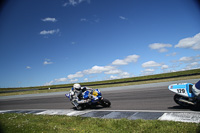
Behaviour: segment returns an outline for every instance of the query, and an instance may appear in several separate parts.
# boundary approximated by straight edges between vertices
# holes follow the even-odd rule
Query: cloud
[[[83,73],[88,75],[89,74],[93,74],[100,73],[113,70],[114,69],[116,68],[113,66],[98,66],[97,65],[93,66],[91,69],[85,70],[83,72]]]
[[[198,62],[194,62],[189,64],[184,68],[187,70],[200,68],[200,64]]]
[[[185,39],[180,40],[178,44],[176,45],[175,46],[176,49],[177,47],[180,48],[189,48],[195,50],[200,50],[200,33],[199,33],[197,34],[193,37],[183,38]]]
[[[130,74],[127,72],[123,72],[119,74],[120,78],[126,78],[130,77]]]
[[[149,47],[154,50],[158,50],[160,53],[165,52],[169,51],[165,48],[172,47],[172,45],[170,44],[156,43],[152,43],[154,44],[150,44]]]
[[[75,83],[78,82],[78,79],[71,79],[70,81],[71,83]]]
[[[140,56],[138,55],[130,55],[128,56],[124,59],[123,60],[119,59],[117,59],[111,63],[113,64],[111,65],[127,65],[132,62],[137,62],[137,61]]]
[[[26,66],[26,69],[31,69],[31,67],[30,66]]]
[[[90,3],[90,0],[68,0],[68,2],[66,2],[62,5],[65,7],[69,5],[74,6],[76,6],[81,3],[84,2]]]
[[[84,81],[87,82],[89,81],[88,78],[85,78]]]
[[[45,86],[55,84],[53,83],[66,82],[69,80],[66,78],[58,78],[60,79],[55,79],[52,81],[48,82],[44,84]]]
[[[85,18],[81,18],[80,21],[85,22],[89,21]]]
[[[154,73],[155,71],[155,69],[148,69],[150,68],[146,69],[143,71],[141,71],[142,75],[150,75]]]
[[[171,53],[166,55],[167,56],[176,56],[177,53],[175,52]]]
[[[42,63],[45,65],[53,64],[53,61],[52,63],[50,59],[44,59],[46,60]]]
[[[51,35],[59,33],[61,31],[59,29],[56,29],[52,30],[44,30],[40,32],[40,35]]]
[[[81,18],[80,21],[83,22],[93,23],[97,23],[100,22],[100,17],[99,19],[97,15],[93,15],[92,17],[88,18]]]
[[[84,76],[84,74],[80,71],[78,72],[74,73],[76,74],[71,74],[67,76],[68,79],[79,78]]]
[[[197,56],[187,56],[189,57],[186,56],[182,57],[178,60],[175,60],[172,62],[176,63],[180,62],[183,63],[187,63],[196,62],[200,61],[200,55],[195,55]]]
[[[77,78],[81,78],[85,76],[86,75],[94,74],[98,74],[103,73],[108,75],[111,74],[115,74],[119,75],[116,77],[121,78],[125,78],[130,77],[130,74],[127,72],[125,72],[116,68],[118,67],[116,66],[109,65],[105,66],[100,66],[96,65],[92,67],[92,68],[76,72],[75,74],[71,74],[67,75],[67,78],[59,79],[61,80],[57,79],[56,79],[48,83],[49,84],[57,83],[58,81],[61,82],[67,81],[71,82],[74,81],[72,82],[78,81]],[[138,55],[129,55],[131,56],[127,56],[123,61],[127,64],[131,62],[137,62],[137,61],[139,57]],[[44,65],[45,64],[51,64],[50,59],[45,59]],[[87,77],[86,79],[85,77],[84,81],[88,81]],[[113,64],[116,64],[116,62],[115,60]]]
[[[123,20],[127,20],[127,18],[123,16],[119,16],[119,18]]]
[[[122,71],[118,69],[115,69],[105,72],[105,74],[118,74],[122,73]]]
[[[119,79],[120,77],[112,75],[109,77],[110,80],[115,79]]]
[[[167,65],[163,65],[162,64],[161,69],[168,69],[170,67]]]
[[[42,21],[47,22],[56,22],[57,21],[56,18],[52,18],[49,17],[42,19]]]
[[[179,69],[180,71],[182,67],[182,70],[186,70],[195,69],[200,67],[199,62],[200,64],[199,60],[200,62],[200,55],[195,55],[197,56],[190,56],[186,57],[188,56],[181,57],[181,58],[177,60],[173,60],[172,62],[173,62],[172,66],[169,68],[177,69],[177,70]]]
[[[154,61],[149,61],[144,63],[143,62],[142,67],[146,68],[147,67],[157,67],[163,65]]]
[[[179,60],[179,61],[184,62],[190,62],[194,59],[191,57],[181,57]]]

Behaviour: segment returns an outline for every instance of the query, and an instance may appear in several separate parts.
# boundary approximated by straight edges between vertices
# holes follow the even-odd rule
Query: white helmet
[[[81,90],[81,85],[77,83],[73,85],[73,88],[77,90]]]

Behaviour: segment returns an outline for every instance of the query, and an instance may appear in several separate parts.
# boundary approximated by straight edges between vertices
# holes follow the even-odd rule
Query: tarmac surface
[[[148,110],[181,111],[191,111],[190,109],[181,107],[176,104],[173,100],[174,93],[168,90],[168,85],[175,83],[182,83],[186,82],[193,83],[197,82],[200,79],[194,79],[192,80],[187,80],[168,82],[156,83],[150,84],[136,85],[120,87],[104,88],[100,89],[104,98],[109,99],[111,103],[111,107],[109,108],[105,108],[97,107],[96,110]],[[65,95],[66,92],[58,92],[56,93],[34,94],[29,95],[17,96],[8,96],[0,97],[0,110],[8,110],[31,109],[73,109],[73,106]]]

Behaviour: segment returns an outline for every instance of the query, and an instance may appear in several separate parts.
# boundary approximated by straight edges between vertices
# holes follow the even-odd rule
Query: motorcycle
[[[108,99],[103,98],[101,93],[100,90],[96,89],[94,90],[86,90],[82,95],[81,100],[75,97],[74,96],[74,92],[70,91],[70,92],[64,95],[67,97],[68,97],[74,107],[78,110],[82,110],[86,108],[92,108],[97,106],[100,105],[104,107],[110,107],[111,103]]]
[[[196,97],[192,91],[193,84],[189,83],[178,83],[180,84],[175,84],[169,85],[168,89],[173,92],[176,93],[173,98],[175,102],[176,103],[181,106],[191,108],[195,110],[199,110],[200,108],[200,100],[197,96]]]

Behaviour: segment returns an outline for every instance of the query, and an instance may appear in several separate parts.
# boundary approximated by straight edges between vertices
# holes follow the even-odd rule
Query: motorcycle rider
[[[71,100],[76,100],[78,104],[79,103],[84,103],[89,102],[90,99],[84,100],[82,96],[84,95],[82,95],[86,90],[90,90],[89,89],[85,87],[81,87],[81,85],[77,83],[75,83],[70,91],[71,95]]]
[[[195,84],[193,85],[192,90],[195,95],[196,97],[197,95],[197,97],[200,101],[200,80]]]

